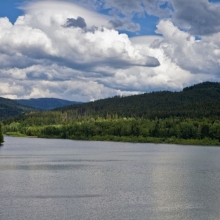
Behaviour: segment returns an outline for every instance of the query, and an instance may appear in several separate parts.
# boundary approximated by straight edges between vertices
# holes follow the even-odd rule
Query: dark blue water
[[[0,220],[78,220],[132,220],[208,220],[220,220],[220,147],[210,147],[144,144],[76,141],[16,138],[5,137],[4,146],[0,148]]]

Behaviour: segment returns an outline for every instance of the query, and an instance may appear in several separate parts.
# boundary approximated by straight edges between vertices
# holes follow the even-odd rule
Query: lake
[[[215,147],[186,146],[162,144],[144,144],[63,140],[26,138],[19,138],[5,137],[5,143],[0,149],[0,220],[104,220],[195,220],[220,220],[220,148]]]

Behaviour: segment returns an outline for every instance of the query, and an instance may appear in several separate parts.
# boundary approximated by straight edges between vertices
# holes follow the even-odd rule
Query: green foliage
[[[98,140],[136,142],[170,143],[189,144],[220,145],[220,83],[203,83],[185,89],[181,92],[157,92],[127,97],[117,97],[101,100],[94,102],[57,109],[53,111],[29,113],[16,118],[7,119],[3,121],[4,127],[4,133],[13,132],[29,136],[36,136],[46,138],[57,138],[87,140]]]
[[[195,84],[195,85],[184,88],[183,91],[197,90],[210,89],[216,89],[220,90],[220,84],[217,82],[210,82],[206,81],[208,82],[198,83],[200,84]]]
[[[20,104],[13,100],[2,98],[0,96],[0,120],[3,120],[9,117],[14,116],[15,116],[27,113],[33,111],[37,111],[37,110],[30,107],[24,106]]]
[[[77,118],[82,117],[103,117],[107,118],[128,117],[141,117],[153,119],[156,117],[161,118],[166,118],[172,116],[181,117],[179,116],[185,117],[200,118],[214,116],[220,117],[220,83],[205,82],[191,87],[186,88],[180,92],[171,92],[165,91],[148,93],[126,97],[121,97],[117,96],[112,98],[105,99],[79,105],[69,106],[63,108],[58,110],[66,113],[68,118],[69,117]]]
[[[30,125],[26,120],[18,122],[13,122],[7,125],[4,125],[4,131],[6,134],[19,136],[23,135],[28,136],[35,136],[45,138],[57,138],[81,140],[98,140],[115,141],[138,142],[170,143],[193,144],[220,145],[220,120],[214,120],[206,118],[198,119],[171,117],[164,119],[125,118],[111,119],[106,119],[100,117],[96,119],[86,120],[75,120],[63,121],[63,123],[48,123],[47,119],[45,119],[45,124],[39,122],[39,118],[35,118],[35,122],[33,117]],[[56,121],[60,122],[63,117],[53,111],[53,114],[57,115],[59,120]],[[50,116],[51,122],[55,122],[54,118]]]
[[[14,137],[25,137],[28,135],[22,134],[19,132],[7,132],[6,135]]]
[[[2,130],[2,126],[0,122],[0,146],[4,141]]]

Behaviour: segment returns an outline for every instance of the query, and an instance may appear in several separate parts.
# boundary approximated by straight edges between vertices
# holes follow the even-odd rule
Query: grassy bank
[[[19,132],[7,132],[5,135],[13,137],[27,137],[27,135],[23,134],[22,134]]]

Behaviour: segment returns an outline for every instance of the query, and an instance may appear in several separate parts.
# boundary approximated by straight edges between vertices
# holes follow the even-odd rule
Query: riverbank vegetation
[[[44,120],[37,117],[33,120],[28,120],[28,118],[22,121],[14,122],[4,126],[4,133],[8,135],[17,136],[35,136],[43,138],[58,138],[80,140],[100,140],[113,141],[136,142],[172,143],[189,144],[220,145],[220,120],[217,118],[208,118],[194,119],[183,117],[171,117],[163,119],[155,118],[156,119],[134,118],[123,118],[111,117],[108,115],[109,118],[92,118],[85,120],[74,119],[70,121],[64,121],[61,123],[55,123],[55,118],[50,121],[48,118],[44,117]],[[59,112],[53,112],[54,115],[59,115]]]
[[[2,126],[0,122],[0,146],[4,141],[2,130]]]
[[[83,104],[65,107],[51,111],[30,113],[14,118],[4,120],[4,133],[9,135],[24,136],[35,136],[45,138],[59,138],[79,140],[100,140],[113,141],[136,142],[170,143],[183,144],[214,145],[220,145],[220,84],[207,82],[186,88],[180,92],[157,92],[125,97],[116,97]]]

